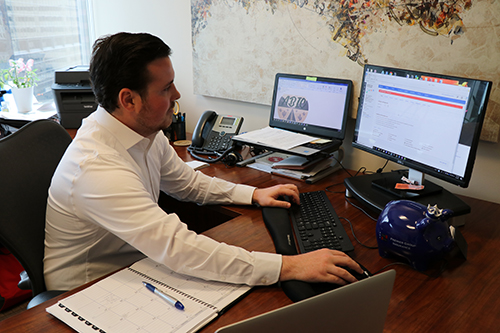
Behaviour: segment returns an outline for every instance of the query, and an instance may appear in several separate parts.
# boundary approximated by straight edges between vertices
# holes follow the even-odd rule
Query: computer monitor
[[[282,73],[277,73],[275,80],[269,126],[276,127],[316,137],[343,140],[345,136],[346,124],[349,111],[352,86],[352,81],[344,79],[330,78],[301,75]]]
[[[470,181],[481,131],[492,83],[488,81],[383,66],[365,65],[361,85],[359,104],[352,146],[409,168],[409,172],[405,175],[412,183],[425,185],[424,189],[416,191],[395,189],[395,183],[401,183],[401,176],[390,173],[372,178],[370,191],[386,190],[396,197],[411,198],[434,194],[444,189],[424,179],[425,173],[447,182],[466,188]],[[374,193],[364,193],[373,197]]]

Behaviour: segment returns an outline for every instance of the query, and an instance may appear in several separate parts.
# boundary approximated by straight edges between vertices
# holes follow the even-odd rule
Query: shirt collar
[[[123,146],[127,150],[134,146],[143,140],[147,140],[147,145],[149,145],[153,140],[156,135],[151,135],[153,136],[147,138],[141,135],[134,131],[114,117],[108,112],[103,108],[99,106],[95,113],[96,120],[111,132],[115,137]]]

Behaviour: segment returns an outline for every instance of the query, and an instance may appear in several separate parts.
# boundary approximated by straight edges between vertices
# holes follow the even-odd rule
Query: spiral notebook
[[[102,333],[125,332],[193,332],[199,329],[218,316],[221,312],[248,292],[252,287],[219,282],[208,281],[176,273],[166,267],[148,258],[145,258],[122,270],[75,294],[63,299],[45,310],[79,332],[98,332]],[[143,281],[151,284],[179,300],[185,306],[184,310],[178,310],[144,287]]]

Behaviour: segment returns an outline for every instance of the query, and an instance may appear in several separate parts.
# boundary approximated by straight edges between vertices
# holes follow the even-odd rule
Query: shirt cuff
[[[282,256],[279,254],[259,252],[252,252],[255,258],[254,269],[253,274],[251,278],[250,285],[270,285],[278,282],[280,276],[282,263]]]
[[[253,204],[252,203],[253,194],[256,189],[256,187],[251,186],[247,185],[239,184],[237,186],[237,192],[236,190],[232,199],[234,204],[249,205]]]

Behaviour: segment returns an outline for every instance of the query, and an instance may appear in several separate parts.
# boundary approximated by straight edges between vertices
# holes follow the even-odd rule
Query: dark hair
[[[142,98],[145,93],[150,79],[148,75],[147,65],[158,58],[169,57],[171,54],[171,48],[163,42],[160,38],[146,33],[128,33],[123,32],[99,38],[94,44],[90,66],[90,78],[93,91],[99,104],[110,113],[114,111],[118,106],[117,100],[120,90],[124,88],[128,88],[139,93]]]

